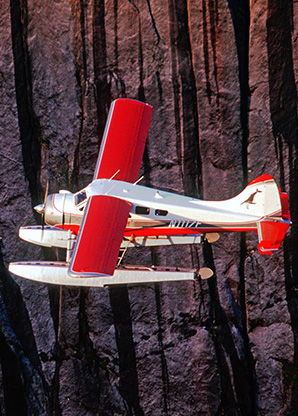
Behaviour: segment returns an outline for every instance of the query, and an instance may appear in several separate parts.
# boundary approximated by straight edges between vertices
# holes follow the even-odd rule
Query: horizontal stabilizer
[[[259,222],[257,226],[258,226],[258,231],[259,243],[258,247],[261,254],[272,254],[272,250],[276,250],[279,248],[282,241],[290,225],[290,221],[283,221],[265,219],[265,220]]]

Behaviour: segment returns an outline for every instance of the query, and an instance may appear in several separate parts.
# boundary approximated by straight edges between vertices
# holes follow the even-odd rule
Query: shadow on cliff
[[[4,395],[4,403],[0,405],[7,415],[16,415],[20,416],[29,414],[34,415],[47,415],[47,403],[45,383],[43,379],[41,367],[31,324],[26,307],[25,307],[19,287],[11,277],[4,265],[2,254],[0,248],[0,352],[2,376],[2,383]]]

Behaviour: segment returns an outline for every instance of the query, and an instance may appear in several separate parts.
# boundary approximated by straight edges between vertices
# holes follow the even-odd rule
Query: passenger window
[[[159,209],[156,209],[155,211],[155,215],[158,216],[166,216],[168,213],[168,211]]]
[[[150,208],[141,206],[137,206],[135,210],[135,213],[138,214],[145,215],[149,215],[150,211]]]

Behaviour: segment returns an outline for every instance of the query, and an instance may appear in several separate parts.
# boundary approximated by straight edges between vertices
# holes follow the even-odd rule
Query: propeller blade
[[[63,202],[62,217],[62,229],[64,229],[65,221],[65,203],[66,195],[64,195]]]
[[[47,176],[46,188],[43,203],[36,206],[34,208],[41,216],[41,220],[42,230],[41,239],[43,240],[44,233],[45,219],[45,212],[46,204],[48,196],[49,186],[49,173]]]
[[[45,206],[47,200],[49,187],[49,180],[48,178],[46,184],[46,188],[45,192],[43,205]]]

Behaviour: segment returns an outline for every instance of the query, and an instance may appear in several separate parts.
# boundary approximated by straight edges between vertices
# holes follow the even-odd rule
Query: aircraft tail
[[[260,218],[257,222],[257,230],[259,241],[258,247],[261,254],[272,254],[272,251],[278,249],[291,223],[287,194],[279,190],[272,176],[267,175],[262,175],[253,181],[237,196],[230,200],[234,205],[238,212],[255,216]]]

